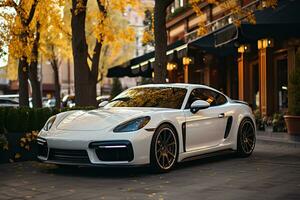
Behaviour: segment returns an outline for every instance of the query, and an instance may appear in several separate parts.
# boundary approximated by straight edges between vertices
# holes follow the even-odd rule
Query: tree
[[[30,26],[34,16],[38,2],[37,0],[29,1],[24,1],[20,0],[18,5],[14,0],[4,0],[0,3],[0,7],[9,7],[15,11],[15,17],[7,13],[2,16],[7,20],[10,31],[11,37],[7,37],[10,41],[9,46],[10,52],[13,56],[19,60],[18,70],[19,88],[19,96],[20,94],[19,100],[20,106],[29,106],[28,81],[28,73],[29,67],[28,58],[29,60],[28,52],[32,53],[32,42],[31,38],[32,32],[31,26]]]
[[[154,82],[157,83],[164,83],[166,82],[166,78],[167,70],[166,72],[167,58],[166,54],[167,50],[167,42],[166,21],[166,11],[167,7],[175,0],[155,0],[154,13],[154,28],[155,50],[155,54],[154,75]]]
[[[53,70],[54,76],[54,96],[56,100],[55,108],[60,108],[61,104],[61,86],[59,80],[59,69],[63,61],[68,60],[68,65],[71,57],[72,52],[71,47],[71,31],[70,26],[66,26],[69,24],[70,20],[67,15],[62,13],[61,7],[56,7],[57,10],[52,13],[52,14],[47,16],[47,19],[44,25],[45,27],[41,33],[41,38],[40,47],[41,53],[44,59],[48,60]],[[69,13],[70,8],[68,4],[64,4],[64,11],[65,13],[67,8]]]
[[[71,20],[72,36],[72,44],[74,68],[76,105],[80,106],[95,105],[96,107],[96,86],[98,81],[100,54],[104,43],[117,40],[120,38],[129,38],[132,33],[129,29],[125,30],[120,30],[116,29],[116,26],[110,17],[111,12],[116,11],[123,12],[126,6],[130,5],[133,6],[138,2],[135,0],[116,1],[102,0],[97,0],[97,6],[92,7],[88,4],[88,0],[72,0],[72,7],[71,12],[72,16]],[[86,25],[86,18],[92,19],[90,16],[94,17],[94,22],[92,22],[94,29],[87,33],[94,36],[94,44],[91,51],[89,51],[89,47],[87,42]],[[93,8],[97,7],[97,12],[93,12]],[[87,10],[88,6],[90,9],[87,16]]]
[[[48,28],[43,25],[47,23],[47,17],[58,10],[54,8],[58,7],[62,4],[62,0],[21,0],[17,1],[11,0],[2,0],[0,3],[0,7],[8,9],[4,12],[1,12],[1,16],[5,21],[6,27],[5,31],[1,30],[1,32],[8,32],[9,34],[4,37],[0,34],[2,40],[8,45],[10,60],[18,59],[19,96],[20,94],[19,100],[20,106],[29,106],[28,79],[30,79],[32,89],[33,107],[42,107],[41,96],[41,84],[38,78],[38,68],[37,70],[39,53],[40,33],[44,28]]]
[[[149,9],[146,9],[144,13],[145,15],[145,20],[144,18],[143,23],[145,27],[145,29],[143,33],[142,44],[144,46],[148,45],[153,46],[154,46],[154,28],[153,19],[154,21],[153,15],[153,11]]]

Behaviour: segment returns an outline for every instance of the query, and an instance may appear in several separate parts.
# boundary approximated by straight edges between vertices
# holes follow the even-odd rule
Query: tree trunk
[[[29,67],[26,56],[22,56],[19,60],[18,70],[19,86],[19,105],[22,107],[28,107],[29,105],[28,81],[28,73]],[[20,1],[18,6],[14,1],[9,2],[13,5],[18,16],[20,17],[22,26],[21,28],[22,32],[19,37],[22,42],[22,45],[25,47],[27,43],[28,35],[26,29],[30,24],[34,16],[35,11],[38,3],[38,0],[34,0],[29,11],[27,19],[24,17],[23,12],[22,4]]]
[[[154,15],[154,27],[155,49],[155,55],[154,76],[154,83],[165,83],[166,81],[166,77],[167,73],[166,69],[167,61],[167,54],[166,56],[167,48],[167,42],[166,21],[166,10],[169,5],[174,1],[172,0],[155,0]]]
[[[40,37],[39,28],[40,27],[39,22],[37,22],[36,29],[36,37],[35,37],[32,51],[32,55],[34,59],[31,63],[30,65],[29,72],[29,76],[31,84],[32,90],[32,99],[33,107],[37,108],[41,108],[42,106],[42,98],[41,83],[38,78],[38,68],[37,70],[38,62],[38,46]]]
[[[99,63],[100,53],[102,45],[102,41],[97,41],[94,49],[91,69],[90,69],[87,61],[88,57],[88,47],[86,42],[85,27],[86,10],[87,0],[81,0],[82,4],[80,9],[76,8],[76,6],[79,0],[72,0],[72,17],[71,21],[72,35],[72,45],[74,66],[75,88],[75,96],[76,106],[97,106],[96,95],[96,89],[98,74],[99,68],[98,70]]]
[[[58,63],[56,59],[54,58],[53,60],[52,58],[51,65],[54,72],[55,89],[55,94],[54,94],[56,102],[55,105],[55,107],[59,109],[61,106],[61,98],[60,93],[61,89],[59,81],[59,80]]]
[[[29,102],[28,85],[28,67],[27,58],[25,57],[21,57],[23,58],[19,59],[18,71],[19,87],[19,105],[22,107],[27,107],[29,106]]]
[[[42,96],[41,83],[38,79],[37,61],[35,61],[30,64],[29,76],[31,84],[32,90],[32,101],[33,107],[37,108],[41,108],[42,106]]]
[[[76,106],[96,106],[96,83],[91,80],[91,76],[90,71],[87,60],[88,53],[88,49],[86,41],[85,29],[85,25],[86,11],[87,0],[81,0],[82,3],[80,8],[76,8],[77,4],[79,0],[72,0],[72,17],[71,21],[72,35],[72,42],[73,58],[74,66],[75,88],[75,98]]]

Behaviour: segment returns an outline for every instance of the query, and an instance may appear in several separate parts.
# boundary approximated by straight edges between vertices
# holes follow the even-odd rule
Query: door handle
[[[224,118],[225,116],[225,114],[223,113],[221,113],[217,116],[220,118]]]

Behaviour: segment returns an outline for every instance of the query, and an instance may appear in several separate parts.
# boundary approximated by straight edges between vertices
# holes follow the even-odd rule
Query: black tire
[[[150,166],[153,172],[158,173],[162,173],[169,172],[174,166],[177,162],[178,154],[179,150],[178,137],[176,132],[173,127],[167,124],[163,124],[157,128],[153,136],[151,144],[150,157]]]
[[[238,132],[237,141],[237,155],[240,157],[247,157],[251,155],[255,147],[256,140],[255,129],[253,122],[248,118],[244,118],[240,124]]]

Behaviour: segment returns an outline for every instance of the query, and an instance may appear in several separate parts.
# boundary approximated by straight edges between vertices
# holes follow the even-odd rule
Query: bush
[[[28,132],[37,131],[41,130],[44,125],[50,116],[55,115],[61,112],[72,110],[88,110],[95,109],[95,107],[89,106],[87,107],[83,107],[65,108],[61,110],[57,109],[43,108],[22,108],[24,107],[16,108],[0,108],[0,134],[6,132]]]
[[[3,150],[6,145],[7,147],[8,142],[7,139],[4,134],[0,133],[0,150]]]
[[[0,131],[4,130],[5,124],[5,108],[1,107],[0,108]]]
[[[261,113],[260,113],[259,109],[258,109],[254,111],[254,113],[256,124],[258,130],[260,130],[264,131],[266,126],[266,123],[265,118],[261,117]]]
[[[280,113],[274,113],[272,121],[273,131],[274,132],[285,132],[286,130],[286,128],[284,118],[284,114]]]
[[[6,118],[5,123],[6,121],[6,126],[5,126],[9,133],[10,132],[18,132],[19,126],[19,119],[20,115],[19,114],[23,111],[18,112],[18,109],[16,108],[7,108],[6,111]]]

